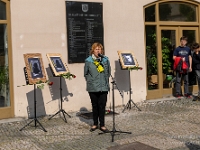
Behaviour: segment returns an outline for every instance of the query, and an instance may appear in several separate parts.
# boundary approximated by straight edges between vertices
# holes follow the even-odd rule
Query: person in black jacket
[[[193,51],[192,62],[192,67],[195,72],[196,76],[197,76],[198,84],[198,94],[197,98],[194,99],[194,101],[200,101],[200,48],[199,50],[200,45],[198,43],[194,43],[192,46]]]

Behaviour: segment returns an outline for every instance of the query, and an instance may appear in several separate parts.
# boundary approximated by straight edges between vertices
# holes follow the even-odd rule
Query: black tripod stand
[[[114,137],[116,132],[129,134],[133,134],[131,132],[117,131],[115,127],[115,112],[114,114],[115,110],[115,106],[114,91],[114,86],[117,86],[115,81],[114,80],[110,83],[112,83],[112,100],[113,106],[112,104],[113,109],[112,107],[113,111],[113,128],[110,132],[112,137],[112,142],[114,142]],[[100,134],[104,134],[103,131],[102,133],[98,133]]]
[[[67,124],[67,121],[65,115],[65,114],[69,116],[71,119],[71,116],[67,113],[65,111],[62,107],[63,106],[63,102],[62,91],[62,76],[58,76],[60,77],[60,106],[61,106],[59,111],[50,117],[49,120],[55,116],[60,113],[62,113],[64,118],[64,120]]]
[[[31,121],[19,130],[20,131],[21,131],[26,127],[32,123],[34,120],[34,124],[35,128],[37,127],[37,123],[40,125],[44,132],[47,132],[40,122],[38,120],[36,116],[36,84],[34,84],[34,117],[32,121]]]
[[[130,69],[129,71],[129,100],[127,104],[125,106],[122,112],[126,111],[125,110],[125,109],[129,109],[130,111],[131,107],[131,103],[133,103],[136,108],[140,111],[142,110],[135,104],[131,98],[132,91],[131,84]]]

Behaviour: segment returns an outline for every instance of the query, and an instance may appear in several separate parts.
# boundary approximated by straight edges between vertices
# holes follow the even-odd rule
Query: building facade
[[[174,75],[172,67],[173,64],[172,59],[173,49],[179,45],[179,38],[184,35],[189,37],[188,46],[195,41],[199,43],[200,0],[192,1],[194,0],[160,0],[156,1],[150,0],[135,1],[131,0],[86,0],[79,0],[79,2],[95,2],[102,3],[103,7],[103,17],[104,39],[105,55],[108,56],[111,63],[111,75],[115,78],[118,88],[114,88],[116,105],[126,104],[129,100],[130,92],[129,83],[131,83],[132,99],[134,102],[138,102],[149,99],[161,98],[167,96],[173,95],[174,89],[174,84],[170,82]],[[71,73],[75,74],[76,78],[72,80],[63,80],[63,100],[64,98],[63,108],[67,111],[78,111],[84,107],[91,110],[91,104],[89,96],[86,90],[86,85],[83,73],[84,63],[72,63],[68,64],[67,28],[66,17],[66,0],[6,0],[0,0],[0,60],[1,70],[4,74],[0,76],[1,87],[0,108],[0,119],[15,117],[30,117],[33,113],[33,85],[20,86],[26,84],[23,68],[25,67],[23,54],[30,53],[41,53],[46,74],[51,76],[51,72],[49,72],[49,63],[46,56],[47,53],[60,53],[64,62],[66,63]],[[49,78],[55,83],[51,86],[45,85],[43,90],[37,89],[37,105],[38,115],[53,114],[58,111],[60,102],[59,87],[59,78]],[[117,52],[125,50],[133,51],[139,65],[143,70],[135,70],[130,72],[130,80],[129,77],[129,71],[121,69]],[[197,92],[196,80],[194,74],[190,73],[190,92]],[[107,105],[109,107],[112,101],[112,95],[110,90]],[[119,88],[123,96],[120,96]],[[8,79],[6,75],[8,71]]]

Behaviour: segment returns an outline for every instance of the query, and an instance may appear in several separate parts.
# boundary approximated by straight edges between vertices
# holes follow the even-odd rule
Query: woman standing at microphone
[[[101,55],[104,53],[102,44],[98,43],[94,43],[91,48],[90,55],[85,61],[84,72],[84,76],[86,80],[87,86],[87,90],[89,94],[91,101],[92,105],[93,117],[93,121],[94,123],[90,130],[91,132],[97,130],[98,126],[100,122],[100,130],[106,133],[110,131],[105,127],[105,110],[107,99],[107,95],[110,88],[109,85],[110,67],[110,63],[107,56]]]

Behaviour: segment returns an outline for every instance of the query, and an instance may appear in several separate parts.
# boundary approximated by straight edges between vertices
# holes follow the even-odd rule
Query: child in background
[[[199,49],[200,45],[198,43],[194,43],[192,46],[193,51],[192,62],[192,69],[194,70],[197,77],[198,83],[198,95],[197,97],[192,100],[194,101],[200,101],[200,54],[199,50],[200,52],[200,47]]]
[[[184,96],[188,98],[192,98],[191,97],[189,93],[189,89],[188,84],[189,84],[188,79],[188,72],[191,72],[192,70],[192,62],[191,51],[189,47],[187,45],[186,47],[187,41],[187,37],[183,36],[180,39],[180,46],[178,46],[175,50],[173,54],[173,60],[175,61],[181,58],[183,62],[185,62],[187,65],[188,69],[189,70],[184,73],[182,73],[178,71],[176,71],[176,97],[179,98],[182,96],[181,91],[181,78],[184,78]]]

